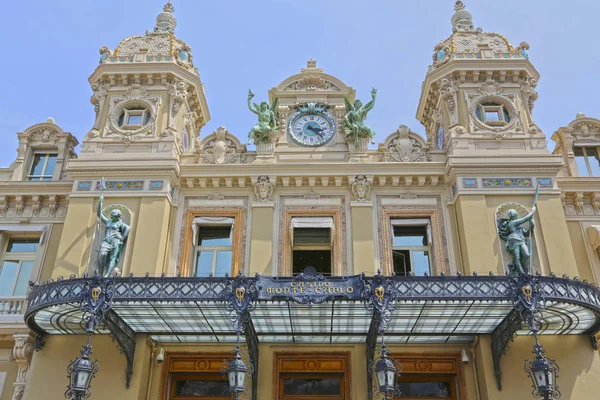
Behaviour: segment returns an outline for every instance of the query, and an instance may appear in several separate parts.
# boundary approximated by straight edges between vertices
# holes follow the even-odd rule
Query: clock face
[[[335,124],[333,119],[328,113],[318,114],[302,114],[298,113],[290,119],[289,128],[289,132],[292,139],[295,143],[303,146],[314,147],[323,145],[329,142],[333,137],[335,133]]]

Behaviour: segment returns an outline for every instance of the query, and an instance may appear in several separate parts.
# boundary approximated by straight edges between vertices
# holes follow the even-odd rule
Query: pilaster
[[[571,240],[561,201],[559,195],[540,195],[537,205],[537,209],[539,214],[540,227],[543,232],[543,237],[548,257],[550,271],[558,276],[566,274],[572,277],[579,276],[579,274]]]
[[[497,263],[495,255],[497,251],[494,247],[496,233],[489,224],[489,212],[484,195],[470,195],[468,196],[459,196],[456,202],[456,208],[459,234],[459,238],[461,245],[464,273],[469,274],[476,272],[480,274],[486,274],[490,272],[501,273],[504,271],[496,271],[497,267]]]

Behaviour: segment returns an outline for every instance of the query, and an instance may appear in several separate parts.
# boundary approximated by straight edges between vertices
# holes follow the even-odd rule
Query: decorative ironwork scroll
[[[514,339],[518,330],[520,330],[522,326],[522,320],[519,312],[514,308],[509,314],[492,333],[492,343],[491,341],[493,363],[494,365],[494,373],[496,378],[498,390],[502,390],[502,382],[501,359],[506,353],[508,351],[509,345]]]
[[[110,310],[105,317],[104,323],[107,329],[111,332],[110,335],[113,340],[117,342],[119,351],[125,356],[127,364],[126,367],[126,388],[130,387],[131,378],[133,371],[133,364],[136,346],[135,333],[113,310]]]

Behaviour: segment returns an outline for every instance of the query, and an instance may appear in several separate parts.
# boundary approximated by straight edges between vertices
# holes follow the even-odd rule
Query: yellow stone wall
[[[272,275],[271,269],[273,257],[277,255],[272,254],[273,244],[273,229],[274,207],[254,207],[252,210],[252,221],[249,228],[250,234],[250,264],[249,271],[251,275],[257,273],[265,275]]]
[[[375,251],[376,232],[374,232],[373,223],[373,211],[372,207],[362,207],[352,206],[351,211],[352,241],[352,251],[354,270],[354,274],[358,274],[365,273],[370,275],[376,273],[376,267],[378,264],[378,260],[376,260]]]

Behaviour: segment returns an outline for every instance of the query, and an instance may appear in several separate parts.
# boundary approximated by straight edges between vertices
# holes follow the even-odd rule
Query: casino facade
[[[50,119],[18,133],[17,160],[0,171],[0,365],[1,399],[152,399],[369,400],[379,398],[478,400],[553,398],[588,400],[600,392],[598,341],[600,326],[600,121],[582,114],[550,136],[556,145],[552,152],[534,117],[539,75],[530,60],[527,42],[514,46],[503,36],[476,28],[463,2],[457,1],[448,38],[435,45],[418,104],[417,118],[425,128],[425,138],[402,124],[374,146],[367,113],[377,109],[377,92],[360,93],[310,60],[297,72],[267,91],[248,94],[248,109],[256,115],[255,125],[247,127],[256,150],[251,150],[223,126],[208,135],[201,130],[211,116],[191,47],[175,35],[176,21],[173,5],[167,2],[152,31],[125,39],[115,48],[101,47],[99,65],[89,78],[95,120],[76,155],[77,139]]]

